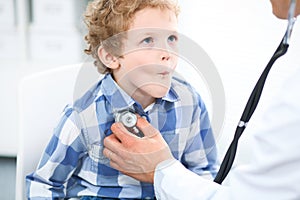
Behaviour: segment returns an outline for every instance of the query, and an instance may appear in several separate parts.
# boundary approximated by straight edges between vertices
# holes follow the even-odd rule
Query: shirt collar
[[[179,100],[179,97],[174,88],[174,84],[172,83],[171,82],[171,86],[167,94],[163,97],[162,96],[162,100],[171,102],[175,102]]]

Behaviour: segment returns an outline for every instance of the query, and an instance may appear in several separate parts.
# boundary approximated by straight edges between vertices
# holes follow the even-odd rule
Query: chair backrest
[[[78,97],[82,92],[93,84],[99,77],[92,64],[81,64],[62,66],[58,68],[48,70],[44,72],[37,73],[24,78],[21,82],[19,88],[19,114],[20,118],[19,135],[19,142],[17,158],[16,194],[16,199],[19,200],[25,199],[25,176],[34,171],[37,166],[42,153],[46,146],[59,119],[64,108],[67,104],[72,103],[74,98]]]

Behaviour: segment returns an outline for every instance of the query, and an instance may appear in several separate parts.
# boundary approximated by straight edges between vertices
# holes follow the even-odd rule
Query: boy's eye
[[[150,44],[154,42],[154,39],[152,37],[148,37],[142,40],[142,44]]]
[[[172,43],[177,42],[178,38],[176,37],[178,36],[172,35],[168,37],[168,41]]]

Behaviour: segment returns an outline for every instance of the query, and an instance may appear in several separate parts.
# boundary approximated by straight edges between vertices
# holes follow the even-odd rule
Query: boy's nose
[[[166,49],[165,49],[161,51],[161,55],[159,56],[161,56],[161,60],[164,61],[169,61],[171,56],[169,51]]]
[[[161,60],[164,61],[168,61],[170,58],[170,56],[168,55],[162,55]]]

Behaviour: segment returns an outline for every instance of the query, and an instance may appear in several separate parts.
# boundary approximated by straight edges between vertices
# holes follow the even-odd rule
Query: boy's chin
[[[151,96],[155,98],[161,98],[165,96],[169,90],[170,87],[166,87],[165,85],[156,85],[154,86],[153,86],[149,88],[147,88],[147,93]]]

